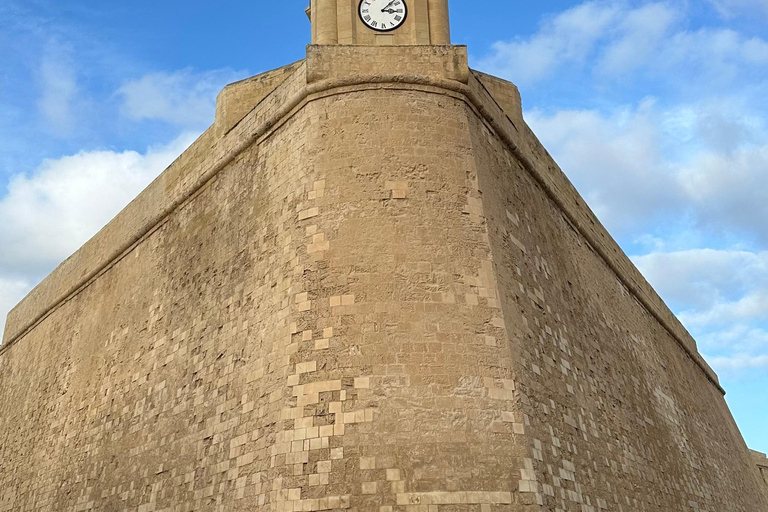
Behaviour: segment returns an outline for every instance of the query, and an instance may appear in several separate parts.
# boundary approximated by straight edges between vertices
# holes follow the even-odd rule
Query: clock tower
[[[312,43],[318,45],[450,45],[450,34],[448,0],[311,0],[308,11],[312,24]]]

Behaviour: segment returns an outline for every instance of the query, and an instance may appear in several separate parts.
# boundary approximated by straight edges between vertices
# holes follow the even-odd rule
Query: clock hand
[[[399,12],[393,9],[385,9],[381,11],[384,12],[391,14],[395,14]]]
[[[387,12],[387,8],[388,9],[394,4],[396,0],[392,0],[383,8],[381,12]]]

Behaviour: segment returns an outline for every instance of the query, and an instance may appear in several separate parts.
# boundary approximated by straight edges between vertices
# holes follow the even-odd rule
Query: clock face
[[[408,11],[405,0],[361,0],[359,6],[359,14],[361,19],[365,25],[374,30],[382,32],[386,32],[394,30],[401,26],[407,17]]]

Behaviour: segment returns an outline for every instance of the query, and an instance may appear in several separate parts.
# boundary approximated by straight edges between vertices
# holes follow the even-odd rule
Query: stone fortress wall
[[[695,343],[608,235],[522,120],[519,95],[512,84],[468,70],[465,47],[309,47],[306,60],[228,87],[221,93],[216,124],[101,232],[43,282],[9,316],[0,362],[0,511],[55,511],[352,510],[386,512],[654,511],[749,512],[768,510],[754,463],[727,408],[716,376],[697,353]]]

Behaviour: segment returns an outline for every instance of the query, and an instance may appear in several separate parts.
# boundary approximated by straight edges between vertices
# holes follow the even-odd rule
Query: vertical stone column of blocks
[[[313,38],[313,44],[326,45],[339,44],[338,25],[337,0],[312,0],[312,9],[311,14]]]
[[[407,31],[407,39],[397,33],[398,44],[416,44],[425,45],[430,44],[430,20],[427,0],[413,0],[408,3],[409,9],[408,18],[405,25],[400,31]]]
[[[311,120],[305,158],[313,176],[297,216],[307,249],[298,253],[301,271],[293,285],[295,293],[293,331],[295,372],[288,378],[289,391],[283,395],[282,429],[272,450],[270,502],[276,510],[322,510],[328,507],[378,511],[461,510],[523,510],[529,504],[514,494],[521,475],[529,471],[521,438],[526,420],[519,412],[512,364],[494,279],[491,254],[476,177],[464,102],[445,94],[403,87],[366,89],[318,98],[304,108]]]
[[[358,11],[356,2],[351,2],[347,0],[337,0],[337,11],[338,43],[342,45],[352,45],[357,43],[357,29]]]
[[[428,0],[430,33],[430,44],[435,45],[451,45],[449,13],[448,0]]]

